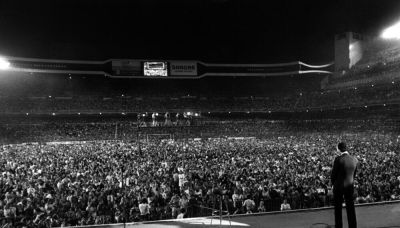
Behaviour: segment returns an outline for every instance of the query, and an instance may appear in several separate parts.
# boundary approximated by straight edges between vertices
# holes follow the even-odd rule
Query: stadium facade
[[[243,76],[248,77],[271,76],[282,76],[309,73],[331,74],[330,68],[333,64],[317,65],[311,65],[298,61],[285,63],[267,64],[225,64],[205,63],[200,61],[176,60],[161,60],[127,59],[111,59],[103,61],[56,60],[52,59],[22,58],[20,57],[4,57],[10,64],[8,71],[57,74],[74,74],[101,75],[113,78],[158,78],[162,77],[176,79],[192,79],[201,78],[207,76]]]

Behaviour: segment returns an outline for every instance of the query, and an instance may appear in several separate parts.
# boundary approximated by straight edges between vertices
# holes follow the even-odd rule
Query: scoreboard
[[[168,63],[166,62],[144,62],[143,64],[144,72],[144,76],[168,76]]]
[[[246,77],[277,76],[294,75],[308,73],[331,74],[331,69],[332,63],[323,65],[309,65],[298,61],[294,62],[270,64],[228,64],[206,63],[199,61],[177,60],[149,60],[127,59],[112,59],[104,61],[57,60],[53,59],[22,58],[17,57],[5,57],[10,64],[9,71],[15,71],[19,72],[63,74],[101,75],[113,78],[161,78],[194,79],[209,76],[241,76]]]
[[[109,77],[198,77],[198,62],[194,61],[158,61],[136,60],[111,60],[112,70]]]

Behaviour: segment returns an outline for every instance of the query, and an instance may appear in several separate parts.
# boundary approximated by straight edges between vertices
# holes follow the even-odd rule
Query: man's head
[[[338,152],[343,152],[347,151],[347,147],[345,143],[344,142],[340,142],[339,144],[338,142],[337,148]]]

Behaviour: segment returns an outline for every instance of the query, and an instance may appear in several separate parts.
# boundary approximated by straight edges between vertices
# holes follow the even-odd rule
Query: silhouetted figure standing
[[[341,152],[341,155],[335,158],[331,176],[331,181],[333,185],[334,202],[335,210],[335,228],[343,228],[342,215],[342,211],[343,197],[346,204],[346,209],[348,221],[349,228],[356,228],[357,226],[355,210],[353,198],[354,192],[354,179],[356,171],[358,160],[354,157],[349,154],[347,150],[346,144],[344,142],[340,142],[337,147],[338,152]]]

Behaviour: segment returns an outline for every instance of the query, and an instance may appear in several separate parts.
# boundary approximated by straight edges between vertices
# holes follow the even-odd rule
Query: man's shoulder
[[[357,158],[353,155],[346,153],[348,154],[343,154],[347,156],[346,157],[350,158],[354,160],[357,160]]]
[[[339,155],[335,157],[334,162],[336,162],[340,160],[340,158],[341,160],[343,156],[341,155]]]
[[[356,163],[358,163],[358,159],[354,156],[349,154],[343,154],[338,157],[340,157],[344,159],[349,159],[355,162]]]

